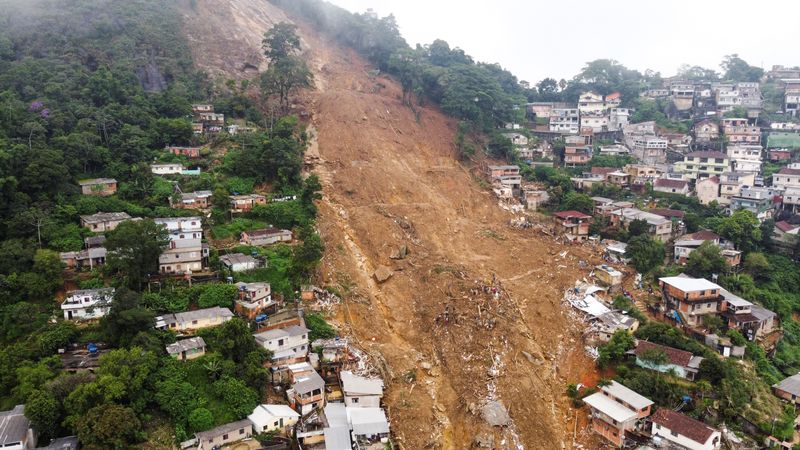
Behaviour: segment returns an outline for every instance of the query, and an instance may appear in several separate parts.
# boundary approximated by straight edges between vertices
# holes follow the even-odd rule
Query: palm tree
[[[203,364],[203,368],[207,371],[209,377],[212,381],[218,379],[222,370],[222,365],[219,359],[213,358],[215,359],[210,359]]]

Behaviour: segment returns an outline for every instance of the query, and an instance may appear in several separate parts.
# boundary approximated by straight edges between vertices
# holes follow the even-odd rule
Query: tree
[[[336,330],[325,321],[323,317],[318,314],[310,313],[305,316],[306,321],[306,325],[309,329],[309,341],[312,342],[318,339],[329,339],[334,337],[337,335]]]
[[[763,69],[750,65],[736,54],[732,54],[724,57],[723,61],[720,65],[724,72],[724,79],[732,81],[757,82],[762,78],[764,72]]]
[[[637,358],[641,360],[647,364],[651,366],[660,366],[665,364],[669,362],[669,358],[665,351],[656,348],[652,348],[643,351],[637,355]]]
[[[641,235],[633,238],[629,241],[626,250],[626,255],[631,258],[631,261],[637,271],[644,274],[663,264],[665,255],[663,243],[653,240],[649,235]]]
[[[250,414],[258,403],[258,396],[256,392],[250,388],[241,380],[231,377],[226,376],[214,382],[211,387],[215,396],[222,400],[225,404],[234,414],[238,418],[245,417]]]
[[[711,333],[715,333],[723,327],[724,323],[723,319],[719,316],[713,315],[704,315],[703,318],[703,324]]]
[[[635,345],[634,338],[625,330],[620,329],[620,330],[615,331],[608,343],[599,348],[599,356],[597,362],[600,367],[605,367],[610,363],[621,360],[627,351],[631,350]]]
[[[139,333],[152,328],[154,321],[154,313],[150,310],[141,306],[141,298],[139,294],[126,288],[120,288],[115,293],[109,313],[102,319],[101,323],[106,332],[109,341],[117,345],[129,345],[134,337]]]
[[[691,253],[687,261],[686,270],[690,275],[701,278],[710,278],[712,274],[721,275],[728,271],[729,267],[725,258],[722,254],[720,247],[711,241],[706,241]]]
[[[236,297],[237,287],[231,284],[215,284],[213,285],[206,286],[203,292],[198,299],[198,306],[201,308],[208,308],[216,306],[232,308],[234,299]]]
[[[572,191],[574,192],[568,192],[564,197],[559,210],[573,210],[585,213],[586,214],[592,214],[594,207],[594,201],[586,194],[579,193]]]
[[[490,140],[487,145],[489,155],[493,157],[505,160],[509,160],[513,156],[514,146],[512,141],[500,133],[495,132],[491,136]]]
[[[214,426],[214,418],[211,412],[207,409],[202,407],[192,410],[188,418],[189,431],[193,432],[206,431]]]
[[[762,238],[758,220],[754,214],[747,210],[741,209],[736,211],[730,216],[721,219],[716,227],[715,232],[721,236],[733,242],[737,249],[745,254],[756,249],[761,241]]]
[[[135,413],[131,408],[113,404],[107,404],[95,407],[90,410],[76,422],[75,430],[83,448],[87,450],[108,450],[112,449],[119,450],[130,448],[137,440],[137,433],[141,428],[141,423]]]
[[[282,21],[266,32],[262,44],[265,55],[270,63],[269,67],[261,76],[261,90],[267,96],[278,95],[280,108],[284,111],[288,111],[289,101],[289,95],[297,89],[305,87],[311,87],[313,83],[313,76],[304,61],[294,55],[300,50],[300,40],[296,33],[296,26]]]
[[[52,394],[45,390],[36,390],[31,393],[25,402],[25,415],[31,422],[32,427],[38,434],[40,439],[45,438],[53,438],[58,436],[60,427],[61,406]]]
[[[313,273],[317,267],[324,251],[324,246],[318,233],[310,225],[302,227],[297,236],[302,240],[302,243],[294,248],[292,260],[292,268],[299,280],[307,280]]]
[[[751,252],[745,257],[744,266],[745,271],[751,275],[755,281],[765,281],[769,279],[771,266],[768,259],[763,253],[755,252]]]
[[[158,274],[158,259],[163,249],[169,242],[169,236],[166,228],[149,219],[138,221],[126,221],[117,226],[109,235],[105,245],[108,252],[107,267],[111,272],[121,276],[126,285],[133,288],[141,289],[143,283],[147,281],[149,274]]]
[[[321,192],[322,188],[319,178],[316,174],[312,174],[304,180],[300,198],[301,204],[306,211],[309,217],[315,218],[317,213],[317,209],[314,202],[322,198]]]
[[[635,219],[629,223],[627,228],[630,238],[642,235],[647,235],[649,232],[649,225],[646,220],[640,219]]]

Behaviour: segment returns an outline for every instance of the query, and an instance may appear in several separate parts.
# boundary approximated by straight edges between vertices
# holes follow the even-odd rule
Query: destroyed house
[[[592,218],[588,215],[577,211],[561,211],[553,214],[555,232],[566,237],[570,241],[583,241],[588,239],[589,231],[589,225]]]

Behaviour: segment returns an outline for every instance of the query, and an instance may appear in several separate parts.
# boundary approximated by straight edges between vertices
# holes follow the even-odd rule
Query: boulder
[[[504,405],[499,401],[493,400],[487,402],[481,409],[481,415],[484,421],[485,421],[492,426],[499,426],[501,427],[509,425],[511,419]]]
[[[376,280],[380,283],[384,282],[393,276],[393,271],[389,267],[381,265],[377,268],[373,274]]]

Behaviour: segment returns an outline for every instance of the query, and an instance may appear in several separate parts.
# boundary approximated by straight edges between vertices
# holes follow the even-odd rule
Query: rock
[[[393,276],[393,271],[389,267],[381,265],[377,268],[373,274],[376,280],[380,283],[384,282]]]
[[[474,402],[470,402],[468,406],[468,411],[472,414],[474,415],[477,414],[478,410],[477,406]]]
[[[442,413],[446,412],[446,408],[441,404],[437,403],[435,406],[435,407],[438,411]]]
[[[536,363],[536,361],[532,354],[526,351],[521,351],[522,354],[528,361],[532,363]]]
[[[504,405],[500,401],[494,400],[486,403],[481,409],[481,416],[490,426],[499,426],[501,427],[509,425],[511,419]]]
[[[494,443],[494,436],[487,433],[483,433],[475,437],[474,442],[474,446],[478,448],[488,448],[490,449],[495,448]]]
[[[400,260],[404,259],[407,255],[408,254],[408,250],[407,245],[403,244],[396,250],[394,250],[390,256],[391,259]]]
[[[423,362],[419,364],[422,369],[429,370],[432,368],[432,364],[428,362]]]

